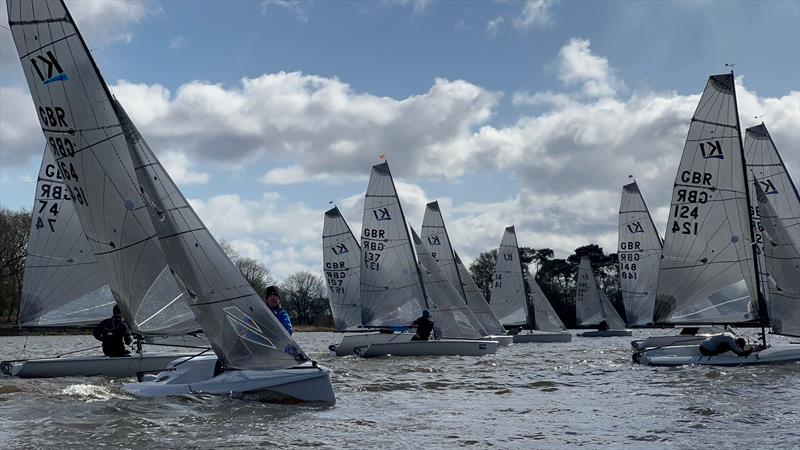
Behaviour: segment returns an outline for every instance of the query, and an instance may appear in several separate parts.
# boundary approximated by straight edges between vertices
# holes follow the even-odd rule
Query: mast
[[[440,216],[442,221],[442,225],[445,235],[446,240],[450,245],[451,255],[453,258],[454,265],[456,260],[455,256],[455,252],[446,227],[444,221],[443,215],[442,215],[438,205],[438,201],[435,201],[428,205],[435,205],[436,209],[440,212]],[[467,304],[466,297],[466,293],[464,289],[464,284],[460,272],[457,267],[455,271],[458,279],[459,290],[464,300]]]
[[[531,308],[531,303],[530,298],[531,294],[529,285],[528,285],[522,265],[521,260],[522,253],[519,247],[515,229],[515,228],[512,224],[512,228],[514,228],[514,236],[515,246],[517,250],[517,259],[520,273],[522,277],[525,298],[526,312],[528,325],[530,330],[534,330],[535,323],[535,317]]]
[[[759,321],[761,325],[761,332],[762,342],[766,345],[765,327],[769,325],[768,310],[761,286],[759,261],[755,254],[753,247],[756,243],[752,223],[750,223],[749,230],[751,246],[750,250],[754,264],[755,280],[757,298]],[[736,97],[734,72],[731,69],[731,77],[734,78],[732,85],[734,105],[736,116],[736,129],[740,150],[743,177],[745,178],[745,188],[746,203],[749,211],[754,210],[752,204],[750,194],[750,189],[747,182],[747,176],[746,161],[742,139],[737,97]]]
[[[397,197],[398,207],[400,212],[404,230],[407,238],[408,243],[414,256],[414,266],[416,271],[423,295],[423,299],[427,309],[431,309],[428,299],[428,295],[425,288],[422,276],[420,271],[415,249],[408,231],[408,225],[406,221],[401,202],[400,203],[399,194],[397,190],[387,160],[384,164],[389,175],[389,178],[392,184],[393,189]]]

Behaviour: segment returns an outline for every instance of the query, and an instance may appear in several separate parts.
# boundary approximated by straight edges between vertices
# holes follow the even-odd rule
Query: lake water
[[[325,350],[341,336],[331,333],[297,333],[297,340],[311,356],[332,370],[337,403],[334,407],[277,405],[215,396],[137,399],[122,392],[121,384],[130,380],[104,378],[72,378],[31,380],[0,378],[0,448],[70,448],[75,447],[184,448],[322,447],[327,448],[436,448],[461,447],[530,448],[598,447],[663,448],[729,447],[740,448],[800,448],[800,364],[732,368],[687,367],[675,368],[649,368],[631,364],[629,338],[575,338],[569,344],[520,344],[500,349],[496,355],[477,357],[378,358],[332,357]],[[44,356],[97,344],[90,336],[47,336],[43,337],[0,337],[0,359],[17,358],[25,347],[25,356]],[[772,343],[786,343],[785,337],[771,337]],[[648,331],[635,331],[634,337],[646,336]]]

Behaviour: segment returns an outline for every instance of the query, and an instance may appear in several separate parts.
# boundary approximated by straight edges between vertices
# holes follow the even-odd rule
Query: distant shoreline
[[[91,335],[94,327],[86,326],[77,328],[71,327],[50,327],[44,328],[24,327],[20,327],[15,324],[7,323],[0,323],[0,336],[34,336],[57,335]],[[295,325],[293,331],[300,332],[333,332],[334,328],[321,326],[307,325]]]

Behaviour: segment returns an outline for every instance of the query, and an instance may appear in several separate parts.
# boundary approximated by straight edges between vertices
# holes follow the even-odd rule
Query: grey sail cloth
[[[628,325],[635,326],[642,326],[652,323],[653,319],[662,246],[662,242],[638,186],[635,181],[623,186],[619,213],[618,254],[620,281],[622,294]]]
[[[535,318],[535,329],[540,331],[557,332],[566,330],[566,328],[537,282],[530,272],[526,272],[526,278],[531,294],[531,301]]]
[[[755,199],[756,193],[753,181],[757,180],[777,215],[781,220],[788,235],[799,249],[800,247],[800,198],[796,186],[791,178],[766,126],[762,124],[746,129],[744,147],[747,170],[748,184],[751,194],[751,199]],[[769,277],[766,271],[766,264],[764,257],[763,226],[760,221],[759,214],[760,208],[750,208],[754,236],[757,243],[756,254],[759,264],[762,292],[768,305],[770,301],[769,297],[772,291],[769,285]]]
[[[489,335],[506,335],[506,330],[497,318],[469,272],[461,261],[457,253],[455,253],[455,261],[460,275],[463,291],[471,310],[481,323]]]
[[[528,324],[528,313],[527,298],[516,236],[514,226],[506,227],[499,249],[492,281],[491,294],[491,309],[504,326],[516,326]]]
[[[477,288],[468,295],[465,281],[457,262],[457,257],[451,243],[438,202],[427,203],[421,230],[421,239],[431,251],[431,255],[472,312],[478,319],[483,329],[489,334],[505,334],[505,330]],[[475,285],[467,273],[466,277]]]
[[[585,326],[595,326],[603,320],[607,322],[610,329],[623,329],[627,326],[598,284],[591,267],[591,264],[588,258],[583,256],[578,269],[576,287],[576,316],[578,325]]]
[[[407,326],[420,316],[422,310],[427,307],[418,266],[414,256],[410,237],[400,203],[387,162],[373,166],[365,198],[361,240],[361,263],[360,278],[362,323],[366,326]]]
[[[432,316],[435,322],[437,338],[455,338],[474,339],[482,337],[488,334],[464,301],[456,287],[452,284],[433,257],[429,246],[420,239],[412,228],[412,237],[419,257],[420,269]]]
[[[141,198],[122,129],[113,107],[110,94],[71,16],[62,2],[55,0],[25,1],[11,0],[7,2],[10,26],[16,47],[48,147],[62,173],[64,185],[72,201],[82,228],[103,274],[104,279],[133,331],[140,334],[184,334],[199,329],[191,314],[176,317],[167,304],[180,294],[171,278],[165,274],[166,263],[145,206]]]
[[[323,269],[328,287],[329,302],[336,329],[340,331],[361,326],[360,271],[361,250],[355,237],[336,206],[325,213],[322,238],[323,254]]]
[[[158,235],[159,241],[175,278],[187,291],[186,299],[213,349],[225,367],[240,369],[271,369],[291,367],[309,359],[254,290],[242,274],[233,264],[207,229],[165,170],[119,104],[115,103],[125,134],[142,195]]]
[[[764,239],[763,244],[766,266],[766,270],[769,275],[769,289],[768,306],[770,323],[773,333],[791,336],[800,336],[800,249],[789,234],[789,230],[786,226],[786,222],[781,218],[772,204],[772,200],[762,187],[761,183],[754,183],[759,207]]]
[[[24,326],[72,326],[95,324],[111,315],[115,300],[103,277],[102,272],[84,235],[70,197],[64,185],[62,176],[56,165],[51,152],[45,148],[37,180],[30,232],[25,263],[19,318],[19,323]]]
[[[759,319],[757,290],[749,215],[748,189],[746,183],[733,74],[710,76],[693,117],[675,180],[659,274],[655,323],[678,323],[751,322]]]

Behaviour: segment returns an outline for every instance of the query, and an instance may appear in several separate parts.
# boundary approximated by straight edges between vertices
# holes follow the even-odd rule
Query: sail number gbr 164
[[[372,229],[366,228],[362,230],[362,243],[363,267],[369,270],[379,271],[382,260],[383,252],[385,249],[385,230]]]
[[[64,108],[57,106],[39,106],[39,116],[45,136],[64,181],[64,185],[69,195],[77,205],[87,206],[87,198],[82,187],[74,183],[78,183],[80,179],[73,162],[77,152],[77,146],[69,136],[75,133],[68,123]]]

